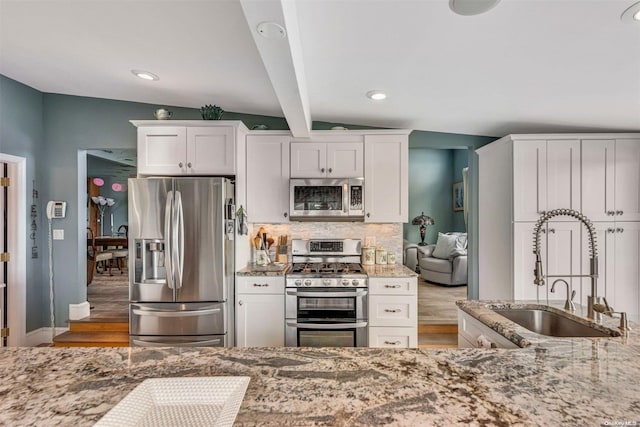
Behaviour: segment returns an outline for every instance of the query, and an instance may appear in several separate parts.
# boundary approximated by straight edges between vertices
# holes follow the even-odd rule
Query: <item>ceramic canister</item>
[[[375,253],[375,263],[378,264],[387,264],[387,251],[382,247],[377,247]]]
[[[362,250],[362,264],[365,265],[374,265],[375,263],[375,254],[376,252],[374,247],[363,247]]]
[[[387,252],[387,264],[394,264],[396,263],[396,259],[395,254],[396,253],[388,251],[390,252]]]

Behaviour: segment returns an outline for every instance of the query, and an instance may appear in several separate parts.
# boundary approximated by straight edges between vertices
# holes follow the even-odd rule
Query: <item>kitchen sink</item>
[[[517,324],[533,332],[543,335],[557,337],[616,337],[621,335],[619,331],[603,327],[596,328],[591,326],[580,323],[570,318],[558,313],[540,309],[518,308],[510,308],[508,309],[493,309],[493,311],[503,316]]]

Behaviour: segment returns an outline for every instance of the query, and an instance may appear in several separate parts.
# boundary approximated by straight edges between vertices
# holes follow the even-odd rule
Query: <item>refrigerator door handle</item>
[[[165,246],[165,259],[166,279],[167,285],[170,289],[174,289],[173,277],[172,252],[171,224],[172,216],[172,207],[173,191],[169,191],[167,194],[165,208],[164,234]]]
[[[184,263],[184,213],[182,199],[180,191],[176,191],[175,194],[177,210],[177,230],[176,234],[178,235],[176,252],[178,260],[178,280],[176,284],[176,288],[179,289],[181,288],[183,283]]]
[[[177,245],[178,237],[178,212],[177,203],[180,193],[181,192],[173,190],[173,199],[172,211],[171,216],[172,216],[171,233],[171,250],[170,254],[171,258],[172,270],[173,288],[174,290],[178,288],[179,279],[180,275],[180,268],[178,256],[178,249]]]
[[[149,310],[133,309],[132,313],[136,315],[143,316],[166,317],[191,317],[200,316],[219,313],[222,310],[219,308],[211,308],[207,309],[184,311],[173,311],[153,310]]]
[[[175,345],[177,343],[167,342],[161,342],[145,341],[132,339],[132,344],[137,346],[154,347],[166,347]],[[207,346],[218,345],[222,344],[222,339],[215,339],[213,340],[198,341],[186,342],[179,342],[178,345],[181,346],[196,346],[194,347],[203,346]]]

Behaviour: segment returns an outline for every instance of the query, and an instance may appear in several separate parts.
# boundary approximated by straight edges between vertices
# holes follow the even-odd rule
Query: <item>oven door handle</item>
[[[286,321],[286,325],[291,327],[311,329],[326,330],[334,330],[343,329],[360,328],[365,327],[369,324],[365,320],[364,322],[346,323],[327,324],[307,323],[302,323]]]
[[[286,293],[288,295],[300,297],[316,298],[323,297],[331,298],[336,297],[342,297],[346,298],[355,297],[359,297],[367,295],[368,291],[364,290],[355,292],[299,292],[296,290],[287,290]]]

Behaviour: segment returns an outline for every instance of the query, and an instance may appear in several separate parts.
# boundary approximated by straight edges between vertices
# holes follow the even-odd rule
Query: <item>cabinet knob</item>
[[[620,228],[616,228],[616,232],[622,233],[624,232],[624,228],[618,227]]]
[[[283,212],[285,213],[283,214],[286,219],[288,217],[288,213],[287,212]]]
[[[243,305],[243,301],[241,300],[240,300],[238,301],[238,305],[241,305],[239,306]]]
[[[614,233],[616,230],[613,228],[607,228],[607,233]]]
[[[549,230],[549,234],[550,233],[556,234],[555,233],[556,230],[554,228],[550,228]]]
[[[321,168],[321,172],[324,173],[325,172],[325,168]]]
[[[183,163],[181,162],[179,162],[178,165],[180,168],[183,168]]]
[[[332,168],[329,168],[328,171],[330,174],[332,172]]]
[[[370,213],[368,213],[366,215],[368,219],[370,217]]]
[[[190,162],[188,162],[187,165],[188,168],[192,168],[192,163]]]
[[[614,216],[615,214],[615,212],[613,211],[607,211],[606,214],[608,216]]]
[[[622,210],[618,210],[617,212],[616,210],[616,215],[623,215],[623,211]]]
[[[541,229],[540,232],[544,234],[546,234],[546,229]]]

